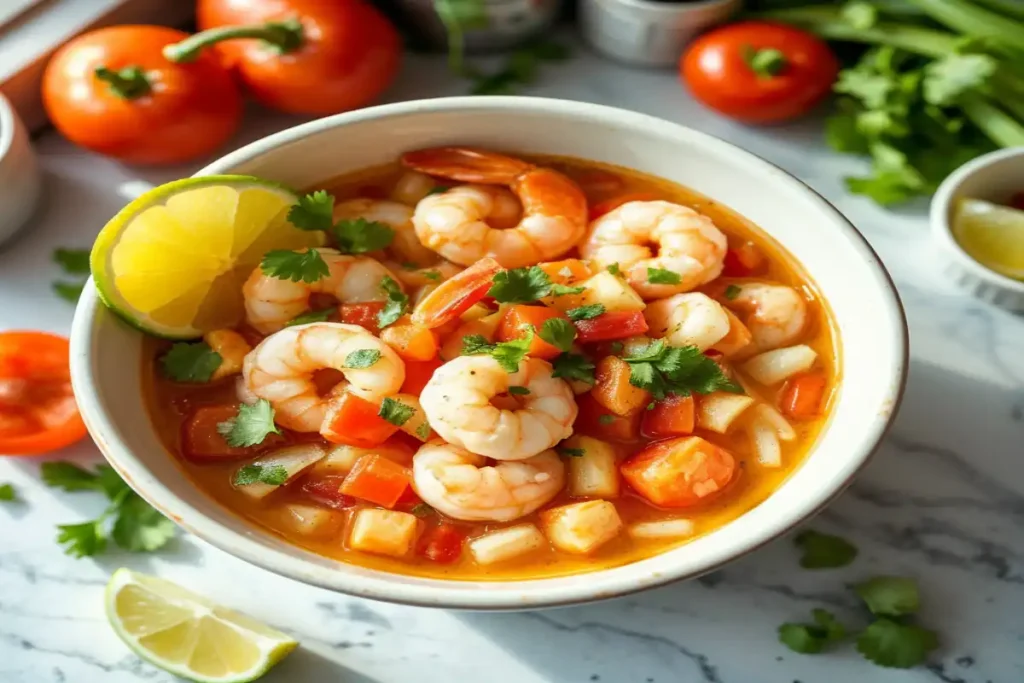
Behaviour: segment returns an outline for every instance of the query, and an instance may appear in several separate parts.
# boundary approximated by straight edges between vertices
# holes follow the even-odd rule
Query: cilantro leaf
[[[359,349],[348,354],[344,361],[344,367],[352,369],[364,369],[373,366],[381,357],[381,352],[376,349]]]
[[[437,185],[430,189],[427,194],[428,196],[431,195],[443,193],[447,191],[451,187],[441,185]]]
[[[301,325],[318,322],[325,322],[337,311],[337,307],[331,307],[305,313],[298,316],[287,322],[285,326],[292,326]]]
[[[870,3],[862,0],[854,0],[845,4],[840,13],[841,18],[854,29],[865,30],[870,28],[877,22],[878,14],[878,9]]]
[[[84,289],[85,283],[72,283],[56,281],[51,284],[54,291],[60,298],[72,303],[76,303],[79,299]]]
[[[880,666],[895,668],[910,668],[926,661],[928,653],[937,648],[939,644],[937,634],[933,631],[914,625],[904,624],[885,618],[881,618],[872,623],[859,635],[856,645],[857,650],[868,660]]]
[[[607,425],[611,424],[615,421],[616,417],[610,414],[603,414],[598,417],[598,423],[602,425]]]
[[[532,327],[525,327],[526,335],[521,338],[497,343],[489,353],[499,364],[505,370],[510,373],[516,372],[527,353],[535,336]]]
[[[161,359],[161,366],[165,376],[177,382],[204,383],[209,381],[222,362],[222,357],[203,341],[198,343],[175,343]]]
[[[591,384],[595,384],[595,364],[585,355],[571,353],[562,353],[552,361],[553,371],[552,376],[569,380],[576,380]]]
[[[422,272],[423,277],[427,278],[427,279],[432,281],[437,282],[441,281],[442,277],[441,272],[434,270],[428,270]]]
[[[507,391],[511,395],[517,395],[519,396],[528,395],[531,393],[529,389],[523,386],[513,385],[514,386],[509,386]]]
[[[274,423],[274,410],[269,401],[265,399],[259,399],[253,405],[240,404],[237,416],[219,424],[216,429],[224,438],[227,444],[232,447],[245,447],[254,446],[262,443],[269,434],[281,434],[280,430]]]
[[[17,500],[16,492],[12,484],[8,483],[0,484],[0,501],[7,502],[12,502]]]
[[[493,284],[486,294],[499,302],[513,304],[520,303],[529,303],[547,296],[552,292],[552,284],[549,276],[538,265],[527,268],[520,268],[498,272],[493,276]]]
[[[299,198],[298,202],[289,209],[287,220],[300,230],[312,231],[316,230],[329,231],[333,225],[333,219],[334,197],[323,190],[319,190]]]
[[[812,530],[806,530],[797,535],[794,540],[795,544],[801,549],[802,553],[800,564],[804,569],[817,569],[836,568],[846,566],[853,562],[858,553],[857,548],[841,537],[822,533]]]
[[[917,583],[912,579],[903,577],[879,576],[854,586],[855,593],[862,599],[873,614],[880,616],[897,617],[916,613],[920,606],[920,598]]]
[[[435,513],[435,510],[428,504],[421,502],[412,507],[409,512],[415,516],[421,518],[427,517]]]
[[[654,268],[648,267],[647,270],[648,281],[652,284],[657,284],[676,285],[681,283],[681,276],[673,271],[661,268]]]
[[[57,526],[59,533],[56,540],[60,544],[65,546],[65,554],[78,558],[95,555],[103,552],[106,546],[106,535],[100,520],[94,520],[83,523]]]
[[[420,426],[415,429],[415,435],[425,441],[429,437],[431,428],[428,422],[424,421]]]
[[[65,273],[73,275],[90,275],[90,250],[86,249],[70,249],[58,248],[53,253],[53,259],[61,268]]]
[[[742,394],[742,388],[730,380],[716,362],[702,353],[697,346],[675,347],[666,345],[663,340],[658,339],[638,348],[623,358],[631,366],[630,383],[640,388],[648,390],[657,399],[662,399],[669,394],[686,396],[693,392],[704,394],[719,390]]]
[[[409,302],[408,296],[402,290],[398,283],[389,276],[384,276],[381,281],[380,287],[387,297],[384,308],[378,313],[377,318],[378,326],[382,329],[394,323],[406,312]]]
[[[416,412],[415,408],[390,397],[383,399],[377,415],[390,423],[400,427],[405,424],[408,420],[414,416]]]
[[[582,457],[585,453],[585,449],[581,448],[556,447],[555,451],[561,455],[564,455],[570,457]]]
[[[270,465],[250,464],[242,467],[236,472],[233,482],[235,486],[247,486],[259,483],[274,486],[280,486],[287,482],[289,477],[288,470],[282,465]]]
[[[351,254],[358,254],[376,251],[384,249],[391,244],[396,232],[389,226],[379,221],[369,221],[363,218],[357,218],[348,220],[341,220],[333,227],[333,233],[340,249],[344,252]]]
[[[96,480],[95,478],[96,489],[104,493],[109,500],[113,501],[121,499],[133,493],[127,484],[113,468],[106,464],[101,464],[96,466]]]
[[[989,55],[977,54],[949,54],[924,66],[924,77],[922,81],[922,94],[926,102],[942,107],[953,106],[964,94],[984,90],[991,78],[998,68],[998,61]]]
[[[541,339],[555,347],[562,352],[567,352],[571,347],[576,335],[575,327],[567,320],[560,318],[551,318],[544,321],[538,333]]]
[[[66,461],[43,462],[40,468],[42,480],[46,485],[69,492],[88,490],[99,490],[98,478],[96,474]]]
[[[467,335],[463,337],[462,351],[459,355],[473,355],[488,354],[494,349],[494,345],[488,341],[483,335]]]
[[[176,528],[173,522],[164,516],[136,494],[131,493],[120,506],[117,518],[111,530],[111,536],[120,548],[133,552],[152,552],[164,546],[175,534]]]
[[[303,251],[275,250],[267,252],[262,259],[260,266],[263,273],[271,277],[287,281],[313,283],[329,276],[329,268],[319,252],[315,248]]]
[[[733,300],[741,293],[742,289],[738,286],[734,284],[729,284],[724,291],[724,295],[727,300]]]
[[[612,263],[605,268],[610,273],[617,276],[621,274],[621,270],[618,263]]]
[[[595,318],[605,313],[606,309],[603,304],[598,303],[578,307],[567,310],[566,314],[569,319],[573,321],[586,320]]]
[[[778,628],[779,640],[790,649],[796,652],[804,654],[814,654],[822,652],[827,645],[840,641],[846,636],[846,629],[828,610],[816,609],[811,612],[815,624],[797,623],[785,623]]]
[[[556,296],[574,295],[582,293],[586,288],[582,286],[569,286],[557,283],[553,283],[551,287],[551,295]]]

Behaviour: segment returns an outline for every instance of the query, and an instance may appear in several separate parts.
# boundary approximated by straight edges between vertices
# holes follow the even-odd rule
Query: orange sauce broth
[[[812,346],[829,378],[829,387],[821,419],[793,422],[798,438],[783,445],[783,467],[775,469],[763,467],[755,460],[745,432],[735,429],[726,436],[698,428],[693,433],[729,450],[738,461],[738,474],[727,490],[705,505],[681,510],[658,510],[623,485],[623,494],[613,501],[624,524],[681,517],[694,521],[696,533],[682,540],[634,540],[624,532],[589,556],[576,556],[551,549],[517,560],[485,567],[477,565],[466,551],[454,564],[437,564],[413,554],[405,560],[373,555],[346,548],[348,521],[335,538],[312,540],[289,532],[280,503],[299,500],[310,505],[297,486],[289,485],[258,502],[233,489],[230,479],[241,463],[237,461],[211,464],[193,464],[180,456],[180,431],[187,414],[197,406],[235,403],[235,377],[210,385],[181,385],[162,378],[157,368],[157,357],[169,344],[148,338],[142,389],[153,422],[168,450],[188,476],[204,492],[236,514],[300,547],[341,561],[395,573],[456,580],[523,580],[583,573],[632,563],[681,545],[721,527],[761,504],[797,469],[825,425],[838,381],[839,347],[828,309],[797,262],[768,236],[724,205],[673,183],[628,169],[570,158],[529,156],[533,162],[558,169],[578,181],[592,204],[629,193],[648,193],[692,208],[711,217],[733,245],[750,240],[769,258],[768,270],[757,278],[787,284],[803,292],[810,302],[808,327],[799,342]],[[357,197],[386,198],[402,171],[396,163],[333,179],[323,185],[339,200]],[[508,523],[460,523],[471,536],[536,519],[538,512]],[[564,491],[540,510],[577,501]],[[642,448],[643,444],[615,444],[622,458]],[[769,399],[775,392],[763,388],[762,395]],[[438,185],[452,185],[451,181],[438,180]]]

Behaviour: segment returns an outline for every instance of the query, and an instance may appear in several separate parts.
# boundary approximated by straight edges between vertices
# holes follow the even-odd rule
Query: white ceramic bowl
[[[961,286],[979,298],[1011,310],[1024,312],[1024,283],[996,272],[979,263],[963,249],[954,237],[952,229],[953,209],[958,199],[967,197],[986,200],[999,204],[1005,203],[1012,195],[1024,190],[1024,146],[991,152],[979,157],[962,166],[944,180],[937,190],[931,204],[930,217],[933,238],[945,258],[945,271]]]
[[[15,235],[30,218],[39,200],[42,185],[39,165],[24,125],[11,103],[0,93],[0,246]]]
[[[457,144],[581,157],[625,166],[681,183],[728,205],[761,226],[801,261],[832,309],[842,346],[840,391],[830,421],[804,464],[765,502],[724,527],[675,550],[636,563],[577,576],[526,581],[465,582],[409,577],[351,566],[300,549],[238,517],[191,484],[156,437],[140,398],[141,336],[104,309],[90,285],[81,297],[73,324],[71,358],[72,379],[85,422],[104,455],[141,496],[191,532],[239,558],[300,581],[359,596],[401,603],[467,609],[527,609],[607,598],[699,575],[757,548],[811,516],[847,486],[874,451],[892,419],[902,393],[907,359],[907,336],[904,316],[891,280],[861,235],[826,201],[780,169],[725,142],[678,125],[636,113],[577,102],[515,97],[477,97],[417,101],[371,108],[314,121],[265,138],[220,159],[198,174],[240,173],[268,177],[300,188],[313,186],[341,173],[392,161],[402,152],[418,148]]]

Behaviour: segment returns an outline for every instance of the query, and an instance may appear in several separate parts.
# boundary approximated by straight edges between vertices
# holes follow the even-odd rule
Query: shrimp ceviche
[[[340,177],[303,196],[253,177],[214,176],[135,216],[98,266],[97,288],[115,311],[131,307],[135,325],[155,332],[147,346],[144,394],[157,430],[188,476],[217,501],[290,542],[338,560],[399,573],[464,580],[523,579],[579,573],[641,560],[712,531],[759,505],[799,464],[825,422],[837,384],[838,351],[827,309],[793,259],[737,214],[692,191],[633,171],[584,161],[450,147],[410,151],[390,165]],[[204,245],[182,276],[139,245],[160,228],[156,247],[167,259],[176,253],[168,240],[178,233]],[[217,214],[233,228],[223,243],[209,236]]]

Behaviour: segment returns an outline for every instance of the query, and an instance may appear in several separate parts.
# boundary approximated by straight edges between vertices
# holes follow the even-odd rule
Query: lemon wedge
[[[297,647],[297,642],[285,634],[264,625],[246,616],[219,606],[166,580],[121,568],[112,575],[106,590],[106,609],[109,622],[117,634],[136,654],[158,667],[181,677],[204,683],[241,683],[258,679]]]
[[[195,338],[207,331],[233,326],[239,322],[244,311],[241,286],[268,250],[321,246],[325,237],[323,232],[298,230],[286,220],[288,211],[299,198],[293,191],[277,184],[249,176],[209,176],[179,180],[154,188],[127,205],[100,231],[91,253],[91,270],[101,300],[127,322],[150,334],[175,339]]]
[[[1018,280],[1024,280],[1024,211],[976,199],[961,199],[955,209],[953,224],[953,235],[965,251],[981,264],[999,273]]]

